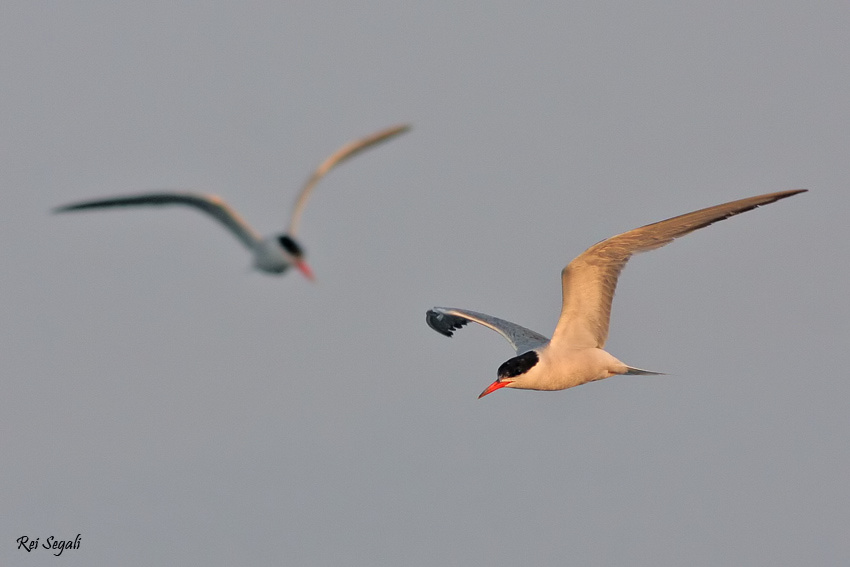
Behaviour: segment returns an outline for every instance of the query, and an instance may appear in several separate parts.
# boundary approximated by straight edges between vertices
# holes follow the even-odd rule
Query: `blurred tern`
[[[429,326],[441,334],[451,337],[454,331],[472,321],[498,332],[513,346],[517,354],[499,367],[496,380],[482,392],[479,398],[503,387],[538,390],[560,390],[621,374],[638,375],[659,375],[664,373],[648,371],[628,366],[603,350],[607,338],[612,301],[620,272],[633,254],[659,248],[686,234],[732,216],[807,191],[803,189],[772,193],[739,200],[700,210],[641,227],[612,237],[595,244],[570,262],[562,271],[562,312],[551,339],[516,324],[478,312],[452,308],[435,307],[427,312],[426,319]]]
[[[304,185],[295,203],[287,231],[263,238],[234,210],[222,199],[214,195],[172,191],[153,192],[122,197],[105,198],[74,203],[55,208],[53,212],[59,212],[143,205],[188,205],[208,214],[228,228],[254,255],[254,268],[272,274],[281,274],[293,265],[309,279],[315,278],[304,258],[304,251],[295,237],[304,208],[314,187],[331,169],[364,150],[374,146],[409,130],[410,125],[397,125],[344,145],[320,164]]]

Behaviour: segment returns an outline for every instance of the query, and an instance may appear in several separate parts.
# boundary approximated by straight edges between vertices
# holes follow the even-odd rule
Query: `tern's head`
[[[515,382],[520,381],[537,365],[540,359],[536,351],[532,350],[512,358],[501,365],[498,370],[498,378],[480,394],[480,398],[498,389],[505,387],[523,387],[518,384],[514,386]]]
[[[291,264],[295,266],[306,277],[311,280],[315,279],[312,271],[304,259],[304,252],[302,248],[295,239],[287,234],[282,234],[277,237],[278,242]]]

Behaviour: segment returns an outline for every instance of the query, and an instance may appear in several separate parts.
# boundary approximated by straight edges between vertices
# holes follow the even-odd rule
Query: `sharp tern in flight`
[[[427,312],[426,319],[429,326],[441,334],[451,337],[454,331],[472,321],[496,331],[511,343],[517,355],[499,366],[496,380],[482,392],[479,398],[503,387],[538,390],[560,390],[621,374],[644,375],[663,374],[627,366],[603,349],[607,338],[612,301],[620,272],[633,254],[659,248],[686,234],[732,216],[807,191],[803,189],[778,192],[743,199],[707,208],[651,224],[611,237],[592,246],[569,263],[562,271],[562,312],[551,339],[511,322],[473,311],[451,308],[435,307]]]
[[[309,279],[313,279],[313,273],[305,261],[303,249],[295,237],[303,211],[313,189],[322,177],[339,164],[365,150],[409,130],[410,125],[398,125],[351,142],[343,146],[321,163],[305,183],[295,203],[287,231],[263,238],[234,210],[222,199],[214,195],[174,191],[160,191],[119,197],[105,198],[73,203],[56,208],[54,212],[62,212],[117,207],[163,205],[185,205],[193,207],[208,214],[229,229],[254,255],[254,268],[272,274],[281,274],[293,265]]]

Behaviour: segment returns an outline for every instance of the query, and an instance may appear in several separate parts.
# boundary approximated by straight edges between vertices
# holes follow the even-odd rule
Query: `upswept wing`
[[[552,340],[569,347],[603,347],[607,339],[612,301],[620,272],[633,254],[659,248],[686,234],[732,216],[781,199],[806,191],[802,189],[772,193],[738,200],[678,216],[623,233],[597,243],[570,262],[562,271],[562,283],[563,303],[561,315]]]
[[[294,205],[288,230],[288,234],[294,236],[298,229],[301,216],[314,187],[329,171],[346,160],[371,147],[388,140],[409,130],[411,126],[407,124],[402,124],[385,129],[360,139],[347,143],[322,162],[312,174],[303,187]]]
[[[508,321],[473,311],[451,308],[435,307],[427,311],[426,321],[431,328],[446,336],[451,337],[454,331],[462,327],[471,321],[492,329],[504,337],[512,346],[518,355],[542,346],[550,341],[547,337],[521,326]]]
[[[104,208],[138,206],[156,206],[176,204],[191,206],[204,212],[216,219],[226,227],[249,249],[253,249],[260,242],[261,238],[241,217],[220,198],[216,196],[184,192],[156,192],[119,197],[91,200],[69,204],[56,208],[53,212],[62,212]]]

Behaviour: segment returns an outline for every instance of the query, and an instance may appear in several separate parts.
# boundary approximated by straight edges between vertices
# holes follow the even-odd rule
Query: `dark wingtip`
[[[796,195],[802,193],[808,192],[810,190],[803,188],[797,189],[785,191],[780,193],[775,200],[779,200],[788,197]]]
[[[433,310],[426,311],[426,322],[432,329],[445,336],[452,337],[454,331],[462,327],[469,321],[461,317],[438,312]]]
[[[74,211],[83,210],[87,209],[94,208],[91,203],[85,202],[80,203],[75,203],[54,207],[50,212],[56,213],[60,213]]]

